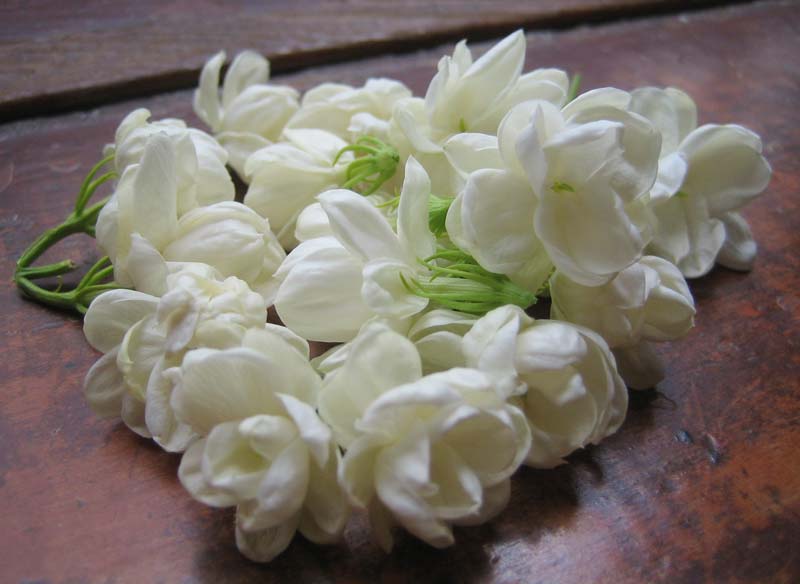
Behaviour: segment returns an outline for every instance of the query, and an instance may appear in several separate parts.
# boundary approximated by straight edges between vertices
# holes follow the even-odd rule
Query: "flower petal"
[[[95,298],[90,305],[84,318],[83,326],[85,335],[89,344],[97,350],[103,352],[108,352],[120,345],[127,331],[135,324],[148,316],[155,314],[159,300],[154,296],[133,290],[120,289],[106,292]]]
[[[721,215],[721,220],[725,228],[725,241],[716,259],[717,263],[731,269],[742,271],[748,271],[752,268],[757,252],[757,245],[746,221],[739,213],[732,212]]]
[[[399,240],[386,219],[367,199],[357,193],[342,189],[323,192],[318,198],[329,219],[332,230],[336,237],[346,248],[366,262],[373,259],[393,259],[404,261],[405,256]]]

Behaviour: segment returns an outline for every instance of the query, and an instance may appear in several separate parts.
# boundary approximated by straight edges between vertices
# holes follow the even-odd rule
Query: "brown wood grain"
[[[2,121],[101,104],[110,101],[194,86],[202,63],[217,50],[225,48],[230,55],[249,47],[268,55],[276,72],[348,58],[361,58],[390,50],[413,50],[466,36],[483,39],[521,27],[534,28],[563,26],[682,8],[699,8],[727,2],[714,0],[406,0],[397,3],[384,0],[288,0],[215,2],[210,0],[96,0],[73,2],[58,0],[5,0],[0,6],[0,117]]]
[[[800,334],[800,113],[799,14],[795,2],[770,2],[675,18],[662,18],[569,32],[529,35],[528,67],[555,65],[583,73],[586,88],[610,84],[625,88],[646,84],[681,86],[697,99],[703,122],[740,122],[761,134],[775,175],[769,188],[746,212],[761,250],[754,270],[747,275],[719,269],[692,284],[698,307],[697,327],[682,341],[661,347],[669,372],[657,392],[635,393],[629,417],[619,433],[598,446],[572,456],[570,464],[551,471],[522,470],[514,477],[510,507],[490,525],[456,529],[457,545],[441,552],[400,534],[394,553],[385,556],[371,540],[364,517],[356,517],[339,546],[317,547],[298,537],[283,555],[266,567],[250,563],[235,551],[232,512],[210,509],[191,500],[176,479],[178,458],[133,435],[119,423],[96,419],[81,398],[82,377],[97,355],[84,343],[79,321],[23,301],[8,282],[14,258],[41,229],[61,219],[77,187],[125,112],[144,104],[158,116],[190,114],[189,91],[53,118],[0,126],[0,331],[2,346],[0,402],[0,582],[489,582],[800,582]],[[281,79],[301,87],[332,78],[356,83],[376,74],[398,77],[423,92],[440,50],[411,56],[374,58],[355,64],[322,67]],[[61,253],[89,263],[93,257],[83,241],[67,241]]]

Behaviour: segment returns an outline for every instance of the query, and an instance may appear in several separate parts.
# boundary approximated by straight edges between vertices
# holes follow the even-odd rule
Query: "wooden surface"
[[[571,457],[571,464],[551,471],[522,470],[513,478],[510,507],[490,525],[456,530],[457,545],[441,552],[401,534],[393,554],[386,556],[372,543],[364,517],[354,518],[341,545],[319,548],[298,537],[284,555],[266,567],[250,563],[236,552],[230,510],[212,510],[192,501],[176,480],[178,460],[116,423],[95,418],[80,395],[83,375],[97,356],[84,341],[79,320],[23,301],[9,282],[14,259],[43,228],[62,220],[81,181],[124,114],[136,106],[150,107],[156,116],[190,116],[190,91],[183,91],[56,117],[18,121],[0,127],[0,326],[2,349],[0,401],[0,582],[489,582],[800,582],[800,220],[800,63],[800,9],[794,2],[764,2],[689,14],[529,35],[528,66],[558,66],[583,73],[586,88],[608,84],[630,89],[645,84],[681,86],[696,98],[703,122],[739,122],[760,133],[775,174],[769,189],[746,212],[761,250],[754,270],[747,275],[719,269],[691,284],[698,306],[697,326],[685,340],[661,347],[669,372],[657,392],[633,393],[631,411],[620,432],[600,445]],[[303,89],[327,79],[357,83],[372,75],[394,76],[423,92],[443,48],[404,56],[388,56],[306,70],[280,78]],[[86,240],[66,241],[59,253],[87,263],[94,259]]]
[[[194,86],[199,70],[210,55],[223,48],[232,54],[248,47],[268,55],[276,71],[372,55],[390,50],[412,50],[465,36],[488,38],[520,28],[567,26],[584,21],[594,21],[724,3],[716,0],[405,0],[396,3],[383,0],[242,0],[215,2],[208,0],[145,0],[123,2],[108,0],[55,1],[51,0],[4,0],[0,10],[0,120],[5,121],[23,115],[43,115],[70,108],[93,106],[117,99]]]

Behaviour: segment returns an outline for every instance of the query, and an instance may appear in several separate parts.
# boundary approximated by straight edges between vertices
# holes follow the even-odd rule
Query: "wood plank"
[[[390,50],[413,50],[462,37],[489,38],[520,27],[535,28],[562,26],[684,8],[698,8],[725,2],[710,0],[533,0],[499,0],[485,3],[478,0],[411,0],[390,3],[377,0],[272,0],[268,3],[243,0],[222,3],[190,0],[161,0],[66,2],[55,0],[11,0],[0,5],[0,103],[0,121],[94,106],[105,102],[194,86],[205,59],[223,47],[231,55],[245,48],[253,48],[269,56],[276,71],[377,54]]]
[[[394,553],[385,556],[371,541],[364,517],[356,517],[339,546],[318,548],[297,537],[285,554],[266,567],[247,562],[234,548],[231,511],[209,509],[192,501],[176,481],[177,458],[136,437],[120,424],[96,419],[81,396],[81,379],[96,356],[84,342],[78,321],[21,300],[6,277],[0,283],[0,331],[4,355],[0,367],[0,582],[144,582],[427,582],[493,581],[498,582],[800,582],[800,384],[800,255],[800,114],[799,15],[794,2],[772,2],[677,18],[664,18],[556,34],[534,34],[529,37],[529,66],[558,66],[583,73],[587,88],[610,84],[625,88],[646,84],[681,86],[697,98],[702,121],[739,122],[761,134],[775,173],[767,194],[745,211],[761,249],[754,271],[746,275],[719,269],[692,284],[698,307],[697,326],[685,340],[662,347],[669,374],[656,393],[635,394],[629,417],[619,433],[601,445],[571,457],[571,464],[551,471],[521,470],[514,478],[510,507],[490,525],[456,530],[457,545],[441,552],[400,534]],[[0,273],[11,274],[13,260],[35,235],[64,215],[82,178],[126,111],[144,104],[158,115],[186,115],[190,110],[188,91],[55,118],[0,126]],[[281,79],[302,87],[330,78],[354,82],[379,74],[402,79],[423,92],[440,51],[321,68]],[[88,262],[92,255],[77,242],[66,242],[65,252]]]

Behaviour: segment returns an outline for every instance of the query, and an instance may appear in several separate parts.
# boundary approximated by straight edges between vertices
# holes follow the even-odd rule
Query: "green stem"
[[[77,267],[73,261],[67,260],[36,267],[31,265],[50,248],[67,237],[79,233],[84,233],[94,237],[99,214],[109,199],[107,197],[87,208],[85,207],[99,186],[116,176],[115,172],[108,172],[99,177],[95,178],[102,167],[113,159],[113,155],[105,158],[93,167],[85,179],[76,198],[74,210],[61,224],[44,232],[25,250],[17,261],[13,281],[24,295],[43,304],[57,308],[75,310],[82,314],[86,312],[89,304],[97,295],[107,290],[119,288],[113,281],[105,284],[100,282],[113,276],[113,267],[108,257],[103,257],[91,267],[73,290],[61,291],[61,279],[56,290],[48,290],[33,282],[34,279],[57,276],[70,272]]]
[[[32,279],[51,277],[64,274],[74,270],[77,266],[71,259],[59,262],[42,266],[19,268],[16,273],[21,277]]]
[[[581,82],[581,75],[577,72],[573,77],[570,84],[566,100],[566,104],[572,101],[577,97],[579,90]]]
[[[80,214],[88,201],[98,186],[107,180],[117,175],[112,171],[95,180],[95,176],[104,165],[114,160],[114,153],[100,160],[97,164],[95,164],[85,178],[78,195],[76,199],[75,210],[75,214]]]
[[[75,218],[73,213],[65,222],[58,226],[47,230],[38,237],[23,253],[17,261],[17,273],[22,268],[27,268],[47,250],[58,242],[70,235],[84,231],[83,223]]]

